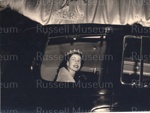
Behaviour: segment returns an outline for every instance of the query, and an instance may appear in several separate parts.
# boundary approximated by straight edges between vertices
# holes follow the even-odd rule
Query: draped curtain
[[[84,23],[91,23],[104,24],[123,25],[130,24],[139,23],[144,26],[150,26],[150,0],[1,0],[0,5],[2,7],[9,7],[13,10],[15,10],[27,17],[42,24],[42,25],[57,24],[72,24],[79,23],[77,24]]]

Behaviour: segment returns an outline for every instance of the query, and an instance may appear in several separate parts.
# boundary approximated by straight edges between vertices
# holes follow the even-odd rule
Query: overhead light
[[[81,37],[84,38],[97,38],[98,39],[102,37],[103,36],[87,36],[85,37]]]
[[[30,69],[33,70],[33,66],[31,66]]]
[[[106,39],[106,36],[103,36],[103,39]]]
[[[73,40],[76,40],[76,38],[73,38]]]

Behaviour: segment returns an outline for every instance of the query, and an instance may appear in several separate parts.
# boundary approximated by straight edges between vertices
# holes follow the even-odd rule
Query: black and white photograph
[[[0,113],[66,113],[119,112],[150,112],[150,0],[0,0],[0,90]]]

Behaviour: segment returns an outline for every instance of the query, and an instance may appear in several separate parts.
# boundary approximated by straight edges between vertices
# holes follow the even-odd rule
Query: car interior
[[[45,51],[43,56],[43,60],[41,66],[41,78],[47,81],[52,81],[54,80],[57,73],[57,70],[59,66],[62,61],[65,54],[71,50],[75,49],[81,51],[83,55],[83,60],[84,62],[79,74],[76,79],[81,80],[85,82],[98,82],[100,79],[102,72],[103,64],[103,60],[108,60],[106,56],[105,57],[105,52],[107,44],[104,40],[105,37],[103,36],[70,36],[66,36],[62,37],[50,37],[48,40]]]

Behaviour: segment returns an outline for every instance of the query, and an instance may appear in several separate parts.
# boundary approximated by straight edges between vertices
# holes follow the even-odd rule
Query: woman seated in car
[[[69,51],[60,65],[58,69],[58,72],[56,80],[58,82],[70,82],[75,83],[75,79],[74,78],[77,72],[80,71],[81,68],[83,63],[82,56],[82,52],[81,52],[78,50],[77,50],[73,49],[75,50],[70,50],[70,53]]]

